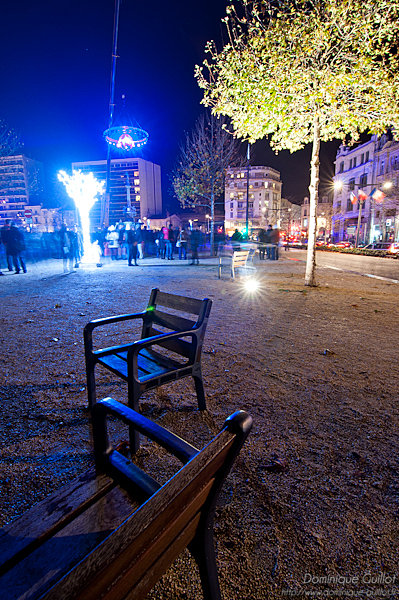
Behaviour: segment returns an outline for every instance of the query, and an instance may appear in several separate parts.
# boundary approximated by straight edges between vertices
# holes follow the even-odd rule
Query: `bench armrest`
[[[113,324],[115,323],[137,319],[144,319],[147,314],[147,310],[139,313],[125,314],[102,318],[93,320],[86,324],[84,328],[84,339],[85,351],[90,353],[93,352],[92,332],[96,328],[100,326]]]
[[[196,330],[187,330],[189,331],[167,333],[140,339],[134,342],[105,348],[93,351],[92,354],[97,358],[114,354],[126,351],[128,352],[128,362],[133,356],[137,356],[142,349],[152,345],[157,345],[161,342],[188,336],[196,337]]]
[[[90,321],[85,327],[85,330],[92,331],[99,326],[111,324],[118,322],[140,318],[144,318],[148,311],[141,311],[143,312],[129,314],[115,315],[110,317],[106,317]]]
[[[128,425],[131,425],[140,432],[166,449],[184,463],[186,463],[197,454],[199,450],[181,438],[130,408],[110,398],[106,398],[94,404],[93,411],[93,425],[96,459],[102,461],[110,452],[107,438],[105,421],[107,415],[113,416],[118,418]]]

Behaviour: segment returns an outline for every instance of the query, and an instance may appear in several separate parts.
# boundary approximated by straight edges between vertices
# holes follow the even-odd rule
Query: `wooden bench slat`
[[[8,600],[29,600],[39,598],[50,586],[58,581],[73,568],[93,550],[120,525],[121,520],[128,518],[137,508],[138,504],[133,502],[122,488],[116,487],[66,525],[63,529],[47,540],[0,578],[1,594]],[[59,599],[64,598],[60,594]]]
[[[166,340],[162,341],[156,345],[164,347],[186,358],[190,358],[192,355],[193,345],[191,341],[190,342],[183,339],[174,339],[170,340]],[[164,333],[154,328],[151,328],[148,333],[148,337],[156,336]]]
[[[156,530],[139,537],[134,544],[118,556],[116,568],[116,572],[104,571],[97,576],[93,584],[89,585],[79,597],[86,600],[108,599],[124,598],[128,593],[132,593],[134,587],[138,585],[138,589],[142,592],[141,580],[148,580],[147,572],[154,570],[154,566],[160,561],[164,553],[168,551],[168,564],[163,566],[161,575],[186,546],[189,540],[182,545],[176,545],[176,554],[170,555],[170,548],[180,537],[182,532],[193,523],[198,524],[200,510],[208,496],[214,480],[211,480],[191,500],[187,507],[178,514],[176,519],[168,521],[164,529],[155,540]],[[159,578],[159,574],[151,578],[150,589]],[[101,596],[101,590],[108,589],[108,592]],[[138,595],[136,590],[134,598]],[[152,542],[150,547],[148,540]]]
[[[155,304],[158,306],[162,306],[166,308],[170,308],[191,314],[198,315],[200,314],[202,307],[203,301],[196,299],[175,294],[166,293],[158,290],[156,295]]]
[[[44,540],[50,537],[87,508],[117,485],[114,481],[105,475],[96,476],[95,470],[91,469],[77,478],[73,482],[62,487],[56,493],[40,502],[14,522],[2,528],[0,532],[0,554],[2,561],[0,568],[0,575],[30,552]],[[30,537],[24,536],[29,529]]]
[[[155,323],[164,327],[167,327],[172,330],[182,331],[194,329],[193,328],[195,325],[195,321],[193,321],[181,316],[163,312],[157,309],[153,312],[154,323]]]

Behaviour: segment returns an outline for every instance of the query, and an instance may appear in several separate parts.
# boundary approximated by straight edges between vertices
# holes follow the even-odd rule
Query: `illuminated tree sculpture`
[[[83,240],[83,252],[82,263],[98,263],[99,258],[97,245],[91,243],[90,234],[90,211],[97,199],[97,194],[103,194],[104,190],[104,183],[97,180],[92,173],[85,174],[78,170],[73,170],[72,176],[68,175],[65,171],[60,171],[57,178],[63,183],[69,196],[73,199],[79,214],[81,223]]]
[[[209,73],[205,76],[202,68],[197,67],[196,76],[205,93],[204,104],[212,107],[215,113],[229,116],[238,135],[253,141],[269,136],[275,150],[287,149],[293,152],[311,143],[313,148],[311,161],[309,238],[305,285],[315,285],[315,243],[316,213],[319,179],[319,160],[320,142],[335,138],[345,140],[347,135],[354,142],[362,131],[379,134],[392,125],[399,132],[399,0],[280,0],[276,2],[265,0],[241,0],[237,10],[230,5],[225,21],[228,27],[229,42],[219,53],[213,43],[206,47],[212,58],[204,63]]]

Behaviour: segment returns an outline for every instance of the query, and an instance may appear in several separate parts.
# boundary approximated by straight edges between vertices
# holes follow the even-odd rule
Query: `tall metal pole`
[[[357,226],[356,235],[355,247],[357,248],[359,243],[359,236],[361,224],[362,210],[362,206],[363,208],[364,201],[360,201],[360,198],[359,201],[359,209]]]
[[[118,36],[119,18],[120,0],[115,0],[114,24],[113,31],[113,38],[112,61],[110,85],[109,119],[108,128],[111,128],[113,124],[114,111],[115,105],[114,98],[115,86],[116,62],[118,57],[117,52]],[[111,146],[108,144],[107,156],[106,179],[106,189],[104,203],[104,210],[102,210],[102,224],[108,227],[109,223],[110,188],[111,156]]]
[[[250,163],[250,145],[248,141],[247,152],[247,192],[246,213],[246,239],[250,238],[249,237],[249,185]]]

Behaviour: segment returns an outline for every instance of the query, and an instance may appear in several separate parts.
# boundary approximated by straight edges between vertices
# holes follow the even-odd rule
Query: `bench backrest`
[[[142,330],[142,338],[152,337],[170,331],[194,331],[195,335],[190,339],[181,339],[164,342],[162,346],[187,358],[194,359],[193,352],[197,354],[198,359],[205,333],[212,304],[211,300],[207,298],[202,300],[163,292],[154,287],[151,293]]]

